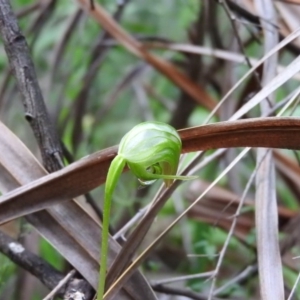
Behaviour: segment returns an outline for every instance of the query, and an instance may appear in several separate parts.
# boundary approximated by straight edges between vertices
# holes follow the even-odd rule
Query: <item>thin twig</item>
[[[54,288],[47,296],[42,299],[45,300],[51,300],[51,298],[53,298],[64,285],[66,285],[69,280],[75,275],[76,271],[73,269],[62,279],[59,282]]]
[[[230,280],[229,280],[222,286],[214,291],[214,295],[217,295],[221,293],[227,289],[227,288],[244,280],[250,276],[257,271],[258,268],[257,265],[250,265],[252,266],[247,266],[244,270],[235,277]]]
[[[296,280],[291,292],[287,300],[292,300],[292,297],[296,290],[298,284],[300,280],[300,271],[299,273]]]
[[[207,300],[207,296],[206,295],[202,295],[185,288],[180,288],[168,287],[161,285],[152,285],[152,288],[157,292],[172,295],[184,296],[185,297],[196,300]],[[223,299],[213,297],[213,300],[221,300]]]
[[[248,181],[240,201],[238,207],[228,234],[224,244],[220,252],[212,282],[209,295],[208,300],[212,299],[213,295],[215,295],[214,290],[215,285],[217,276],[221,267],[221,265],[231,238],[235,229],[238,219],[239,216],[244,203],[248,192],[256,175],[259,164],[258,166],[252,173]]]
[[[244,57],[249,68],[251,69],[253,66],[247,54],[243,45],[243,43],[239,35],[238,29],[237,27],[236,20],[235,16],[233,16],[229,7],[226,1],[227,0],[218,0],[221,5],[223,6],[224,10],[227,15],[229,19],[237,41],[240,49]],[[259,76],[256,70],[255,72],[254,70],[253,75],[255,80],[259,88],[262,89],[262,87]],[[271,102],[268,100],[270,107],[272,107]]]
[[[176,277],[159,280],[153,282],[152,284],[155,285],[160,285],[165,284],[172,283],[180,281],[185,281],[193,279],[204,278],[212,276],[214,273],[214,271],[209,271],[211,272],[207,272],[195,274],[182,276],[178,276]]]
[[[143,208],[138,211],[135,216],[130,219],[116,234],[114,234],[113,238],[116,239],[117,239],[125,234],[126,234],[127,231],[137,223],[140,219],[144,217],[144,216],[147,212],[151,205],[150,203]]]

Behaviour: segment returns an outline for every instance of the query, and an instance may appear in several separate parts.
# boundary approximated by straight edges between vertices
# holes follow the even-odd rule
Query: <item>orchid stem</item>
[[[100,265],[99,282],[98,289],[97,300],[103,300],[103,297],[105,289],[105,283],[107,267],[107,259],[109,239],[109,224],[111,203],[112,195],[117,183],[126,163],[124,159],[118,154],[113,160],[108,171],[105,189],[105,193],[103,213],[102,236],[102,243],[100,259]]]

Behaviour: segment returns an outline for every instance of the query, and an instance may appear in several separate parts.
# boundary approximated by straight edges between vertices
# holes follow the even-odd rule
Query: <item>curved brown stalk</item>
[[[90,155],[60,170],[12,191],[0,197],[0,224],[18,217],[32,213],[46,208],[56,203],[74,198],[80,195],[84,194],[105,182],[108,169],[112,160],[115,156],[117,152],[117,146],[105,149]],[[202,126],[190,128],[179,131],[183,144],[183,153],[204,150],[221,148],[242,147],[259,147],[293,149],[300,149],[300,118],[275,118],[258,118],[223,122]]]

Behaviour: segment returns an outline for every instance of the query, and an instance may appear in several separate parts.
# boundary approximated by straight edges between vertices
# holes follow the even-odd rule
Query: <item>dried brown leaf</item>
[[[117,152],[117,147],[113,147],[95,153],[84,158],[68,166],[61,170],[38,179],[8,193],[0,197],[0,223],[4,223],[15,218],[26,215],[76,197],[80,195],[84,194],[105,182],[107,171],[111,161]],[[181,130],[180,133],[183,143],[183,152],[192,152],[202,150],[237,147],[260,147],[294,149],[300,149],[300,137],[295,133],[299,132],[300,124],[300,118],[262,118],[223,122]]]
[[[190,128],[179,131],[181,137],[183,142],[183,153],[204,150],[223,148],[242,147],[262,147],[271,148],[294,149],[300,147],[300,137],[296,134],[298,130],[300,123],[300,118],[291,118],[287,117],[277,118],[255,118],[236,121],[228,121],[202,126]]]
[[[27,219],[39,232],[43,236],[79,271],[96,290],[98,284],[99,254],[101,233],[99,224],[92,218],[74,201],[69,201],[64,203],[52,206],[47,210],[40,211],[34,214],[27,215]],[[0,164],[1,168],[0,181],[2,191],[7,191],[20,185],[28,183],[33,180],[47,174],[43,168],[14,134],[10,132],[6,126],[0,123]],[[133,278],[128,283],[125,288],[127,295],[124,290],[117,296],[117,299],[146,299],[152,300],[156,298],[144,277],[139,273],[135,273]],[[108,258],[110,265],[114,258],[120,250],[119,244],[111,238],[109,242],[110,251]],[[23,205],[21,201],[18,205]],[[14,206],[17,211],[18,206]]]

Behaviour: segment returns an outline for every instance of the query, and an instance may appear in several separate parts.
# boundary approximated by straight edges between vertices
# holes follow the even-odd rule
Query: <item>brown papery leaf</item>
[[[299,149],[300,143],[300,135],[297,134],[299,130],[300,120],[299,118],[284,117],[280,118],[276,117],[270,118],[257,118],[234,121],[221,122],[213,124],[186,129],[179,131],[183,144],[183,153],[204,150],[223,148],[244,147],[260,147],[271,148],[294,149]]]
[[[46,210],[40,211],[29,215],[30,207],[30,201],[26,202],[25,196],[24,209],[24,214],[28,222],[32,224],[42,236],[46,238],[64,257],[67,260],[77,269],[96,290],[98,283],[99,259],[99,255],[101,232],[99,224],[90,216],[73,200],[52,206]],[[45,170],[33,156],[30,152],[8,128],[0,122],[0,188],[2,192],[5,192],[34,180],[47,174]],[[141,273],[137,272],[124,288],[131,297],[128,297],[124,290],[118,295],[118,299],[133,299],[140,300],[146,298],[150,300],[156,299],[151,289]],[[121,248],[116,241],[110,238],[109,243],[109,263],[111,264],[114,259]],[[18,205],[12,206],[13,210],[18,211],[18,206],[24,206],[21,198]],[[41,190],[41,198],[45,190],[45,186]],[[44,206],[36,203],[39,208]]]
[[[113,147],[95,153],[84,158],[68,166],[61,170],[34,181],[0,197],[0,224],[18,217],[49,207],[54,204],[74,198],[80,195],[84,194],[105,182],[107,172],[111,161],[117,152],[117,147]],[[298,133],[300,129],[300,118],[273,118],[258,118],[224,122],[191,128],[179,131],[183,144],[183,152],[191,152],[210,149],[240,147],[259,147],[293,149],[300,149],[300,136]]]

